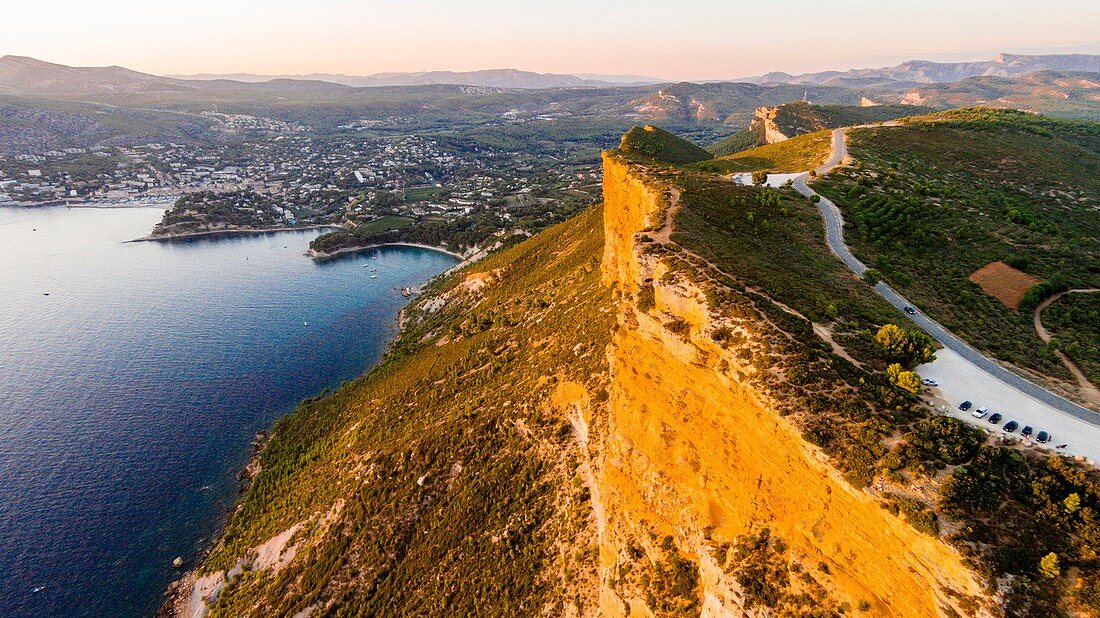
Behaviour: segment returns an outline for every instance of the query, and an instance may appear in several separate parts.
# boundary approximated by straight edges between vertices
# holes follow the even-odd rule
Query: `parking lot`
[[[1048,444],[1037,446],[1066,454],[1083,456],[1093,465],[1100,460],[1100,428],[1064,413],[1006,384],[947,348],[936,351],[937,360],[932,363],[919,366],[916,370],[923,378],[931,378],[940,384],[936,387],[924,387],[927,393],[946,401],[947,414],[999,435],[1006,421],[1015,420],[1021,425],[1012,435],[1021,439],[1020,430],[1026,425],[1033,426],[1035,435],[1044,430],[1051,434]],[[988,407],[990,413],[999,412],[1004,416],[997,425],[990,424],[987,419],[977,419],[970,415],[975,407]],[[972,401],[974,408],[966,412],[958,409],[959,404],[967,400]],[[1059,450],[1054,448],[1062,443],[1068,446]]]

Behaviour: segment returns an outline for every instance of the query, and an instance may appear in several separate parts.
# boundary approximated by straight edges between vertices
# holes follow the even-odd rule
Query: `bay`
[[[160,209],[0,208],[0,616],[142,616],[156,611],[166,584],[179,574],[169,564],[179,554],[193,561],[217,531],[236,496],[236,474],[249,459],[251,438],[303,399],[361,374],[379,359],[396,329],[395,317],[406,301],[397,290],[422,283],[456,263],[449,255],[413,247],[386,247],[319,264],[302,255],[318,230],[169,242],[122,242],[145,235],[162,214]]]

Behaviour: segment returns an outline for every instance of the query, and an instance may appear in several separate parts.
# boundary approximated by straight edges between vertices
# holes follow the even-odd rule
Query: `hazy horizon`
[[[463,71],[509,68],[545,73],[631,74],[673,80],[731,79],[775,71],[795,73],[889,66],[906,60],[963,61],[989,60],[997,53],[1100,53],[1100,39],[1094,27],[1100,20],[1100,3],[1077,0],[1053,0],[1040,7],[1026,0],[980,1],[962,7],[946,0],[932,0],[916,11],[909,3],[887,0],[869,8],[835,3],[825,12],[807,0],[785,0],[766,6],[730,6],[711,0],[696,2],[691,10],[646,0],[627,2],[616,0],[592,6],[572,0],[555,4],[480,0],[458,6],[434,0],[396,7],[339,0],[322,0],[309,6],[279,0],[259,6],[198,0],[184,9],[123,0],[106,9],[68,0],[48,0],[7,8],[3,54],[22,55],[71,66],[120,66],[160,75],[247,73],[266,75],[328,73],[367,75],[380,72]]]

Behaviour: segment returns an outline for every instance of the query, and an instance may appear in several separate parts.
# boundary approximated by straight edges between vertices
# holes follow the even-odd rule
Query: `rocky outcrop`
[[[605,211],[604,281],[617,289],[619,325],[608,351],[611,381],[607,410],[607,429],[595,481],[599,503],[601,611],[610,616],[674,613],[715,616],[776,615],[776,610],[754,596],[754,582],[774,575],[792,596],[808,594],[825,607],[859,608],[870,616],[974,615],[986,593],[957,552],[942,541],[920,533],[884,509],[874,497],[847,484],[820,451],[803,440],[791,422],[776,412],[775,402],[737,377],[753,371],[738,355],[738,345],[723,350],[708,335],[723,318],[711,314],[702,290],[667,273],[661,262],[640,247],[639,235],[661,236],[651,228],[664,226],[669,188],[649,177],[642,169],[612,154],[604,157]],[[695,600],[674,591],[697,585]],[[779,564],[773,573],[759,565]]]
[[[779,111],[780,107],[760,107],[755,110],[753,118],[750,124],[750,130],[758,130],[762,129],[764,134],[766,143],[770,144],[785,141],[791,137],[784,134],[779,128],[775,121],[776,116]]]

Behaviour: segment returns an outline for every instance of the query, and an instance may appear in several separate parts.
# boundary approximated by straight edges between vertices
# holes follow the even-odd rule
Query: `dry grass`
[[[974,272],[969,276],[969,280],[979,286],[987,294],[997,299],[1010,308],[1017,309],[1025,294],[1031,288],[1042,280],[1016,269],[1001,261],[994,261]]]

